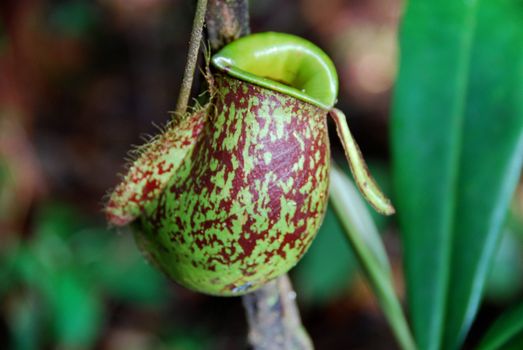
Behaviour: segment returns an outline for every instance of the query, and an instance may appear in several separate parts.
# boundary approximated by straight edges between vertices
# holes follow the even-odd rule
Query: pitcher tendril
[[[391,215],[396,212],[390,201],[381,191],[369,172],[360,150],[351,133],[347,123],[345,114],[337,108],[331,109],[330,114],[336,125],[337,133],[342,143],[345,153],[348,162],[355,181],[358,188],[365,198],[378,213],[385,215]]]

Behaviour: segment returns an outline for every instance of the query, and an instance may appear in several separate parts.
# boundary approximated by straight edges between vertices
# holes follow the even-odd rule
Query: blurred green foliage
[[[299,292],[305,303],[320,304],[331,302],[346,293],[357,268],[355,259],[348,243],[343,229],[331,205],[329,204],[323,223],[313,243],[304,257],[297,266],[293,273],[295,278],[296,288]]]
[[[85,221],[83,217],[67,206],[53,204],[42,207],[37,216],[33,235],[3,249],[0,258],[0,291],[2,299],[6,300],[3,311],[10,327],[13,349],[38,349],[47,344],[54,344],[68,348],[92,348],[99,337],[106,318],[105,311],[107,302],[115,300],[140,306],[159,306],[165,304],[168,296],[166,280],[147,264],[137,251],[130,235],[119,235]]]
[[[306,254],[293,271],[296,281],[296,286],[300,293],[300,297],[306,303],[321,305],[334,301],[346,294],[359,268],[341,221],[329,203],[322,225],[313,243]],[[377,161],[373,161],[368,164],[371,172],[385,193],[390,193],[391,186],[390,173],[385,164]],[[384,231],[390,223],[390,218],[379,214],[368,204],[358,191],[358,196],[367,209],[380,233]],[[340,159],[337,163],[352,183],[349,166],[345,159]]]
[[[62,36],[73,37],[80,38],[92,32],[96,25],[100,16],[95,2],[86,0],[63,1],[59,6],[52,7],[48,17],[49,30],[56,32]]]

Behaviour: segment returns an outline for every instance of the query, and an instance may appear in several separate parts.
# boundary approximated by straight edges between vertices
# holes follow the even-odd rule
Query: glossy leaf
[[[515,186],[523,157],[523,8],[518,0],[427,1],[411,0],[407,5],[401,29],[400,46],[401,63],[393,104],[392,138],[396,202],[403,239],[408,300],[415,336],[421,349],[458,348],[475,316],[509,201]]]
[[[331,177],[330,202],[338,215],[354,253],[359,262],[380,305],[401,347],[407,350],[416,348],[408,325],[405,318],[398,298],[395,292],[389,262],[381,239],[364,202],[354,185],[345,174],[334,165],[331,170]]]

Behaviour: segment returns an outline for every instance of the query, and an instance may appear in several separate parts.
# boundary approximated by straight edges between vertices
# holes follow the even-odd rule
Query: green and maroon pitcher
[[[248,36],[231,43],[211,58],[213,70],[210,103],[176,122],[171,122],[162,134],[145,146],[109,199],[106,210],[109,222],[117,227],[133,222],[136,241],[146,256],[170,277],[186,287],[209,294],[227,296],[244,294],[285,273],[294,266],[308,249],[322,222],[328,198],[330,155],[326,116],[330,114],[334,120],[357,184],[364,195],[379,212],[390,215],[394,210],[368,173],[360,152],[349,131],[343,113],[333,108],[337,96],[338,84],[337,75],[332,62],[322,50],[302,38],[282,33],[262,33]]]

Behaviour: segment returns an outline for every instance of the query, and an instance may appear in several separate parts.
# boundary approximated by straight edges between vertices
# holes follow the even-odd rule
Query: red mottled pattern
[[[144,206],[158,197],[171,177],[182,162],[185,155],[194,144],[203,128],[207,111],[202,109],[178,123],[170,123],[164,132],[145,147],[139,157],[135,160],[120,184],[114,190],[106,206],[105,211],[109,223],[118,226],[124,226],[139,216]]]
[[[328,173],[330,157],[326,123],[326,111],[307,103],[270,90],[220,75],[216,79],[218,86],[213,112],[193,149],[158,200],[146,209],[147,214],[142,221],[144,233],[137,237],[150,252],[153,260],[171,276],[188,287],[212,294],[233,295],[244,293],[289,270],[307,250],[321,223],[326,207],[328,191]]]

